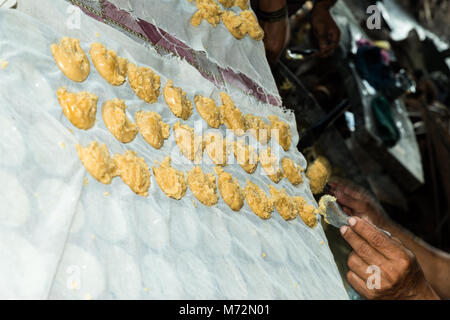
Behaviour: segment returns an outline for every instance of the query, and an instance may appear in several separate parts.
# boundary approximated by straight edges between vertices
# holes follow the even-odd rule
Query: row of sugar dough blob
[[[85,148],[80,147],[82,146],[77,146],[79,156],[85,166],[91,174],[99,181],[106,184],[110,183],[112,178],[119,174],[114,174],[116,170],[114,163],[110,160],[108,151],[105,145],[99,146],[96,142]],[[283,177],[287,177],[291,184],[296,185],[303,182],[303,178],[302,175],[303,169],[297,165],[289,158],[282,158],[282,167],[284,172],[279,171]],[[246,152],[245,146],[242,146],[242,151],[236,150],[236,143],[235,146],[235,156],[241,166],[246,172],[251,174],[255,171],[257,164],[257,160],[254,164],[250,162],[250,156],[247,155],[246,162],[242,161],[242,153]],[[195,137],[190,137],[188,149],[192,149],[191,144],[195,139]],[[222,166],[226,165],[226,162],[215,163]],[[210,153],[210,158],[214,158],[213,149]],[[266,174],[272,178],[269,172],[265,166]],[[225,156],[228,150],[218,150],[223,152]],[[179,146],[181,151],[183,152],[183,146]],[[279,180],[273,182],[279,183]],[[178,140],[176,144],[180,144]],[[237,153],[241,151],[241,155]],[[132,154],[136,157],[135,153]],[[246,167],[252,167],[249,169]]]
[[[255,184],[248,180],[246,188],[242,189],[232,175],[226,172],[220,167],[216,167],[217,180],[213,174],[205,174],[200,167],[194,167],[188,174],[186,182],[184,173],[172,167],[170,157],[166,157],[164,161],[153,166],[153,173],[159,187],[168,197],[178,200],[184,197],[188,186],[196,198],[207,207],[217,204],[219,197],[217,193],[216,182],[218,186],[220,194],[227,205],[234,211],[239,211],[242,207],[245,199],[254,213],[262,219],[270,219],[274,206],[285,220],[295,219],[298,214],[309,227],[314,227],[316,223],[315,208],[307,203],[303,197],[289,197],[284,189],[280,190],[271,187],[271,198],[267,197],[265,193]],[[138,158],[136,152],[129,150],[123,155],[115,155],[114,160],[110,158],[106,145],[100,145],[95,141],[85,148],[77,146],[81,161],[90,174],[100,182],[109,184],[113,177],[120,175],[123,181],[136,193],[142,196],[147,196],[150,185],[150,172],[144,158]]]

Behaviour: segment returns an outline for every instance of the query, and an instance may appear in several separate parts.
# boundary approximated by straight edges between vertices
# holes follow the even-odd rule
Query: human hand
[[[337,198],[337,202],[339,203],[346,214],[350,216],[356,216],[366,220],[379,227],[387,230],[391,224],[390,219],[378,202],[364,189],[354,184],[348,180],[337,178],[332,178],[328,184],[331,188],[331,193]]]
[[[324,58],[329,56],[332,54],[339,44],[340,37],[341,33],[339,28],[335,22],[329,11],[331,7],[333,2],[324,0],[325,1],[320,1],[315,4],[313,9],[311,12],[311,23],[313,32],[316,39],[319,47],[319,51],[316,56]]]
[[[350,270],[347,274],[347,279],[351,286],[360,294],[368,299],[390,299],[394,300],[413,299],[440,299],[425,279],[423,272],[414,255],[411,251],[404,247],[398,239],[389,237],[382,231],[367,221],[361,219],[353,216],[349,221],[350,226],[345,226],[341,228],[341,234],[353,249],[348,259],[348,266]]]

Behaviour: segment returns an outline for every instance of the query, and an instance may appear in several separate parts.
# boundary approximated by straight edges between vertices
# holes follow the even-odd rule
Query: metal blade
[[[330,224],[338,228],[339,228],[345,225],[348,225],[348,221],[349,217],[343,212],[339,205],[336,201],[328,201],[327,203],[326,210],[325,221]]]
[[[343,212],[339,205],[336,201],[327,201],[326,204],[326,212],[324,216],[325,223],[326,222],[338,228],[340,228],[345,225],[349,225],[348,221],[350,217]],[[390,233],[389,232],[378,227],[375,227],[379,230],[385,233],[388,237],[392,237]]]

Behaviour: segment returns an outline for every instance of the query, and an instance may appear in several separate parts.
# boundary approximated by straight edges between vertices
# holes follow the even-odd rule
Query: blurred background
[[[279,90],[285,104],[296,112],[299,131],[309,138],[300,141],[299,147],[309,161],[324,155],[331,163],[333,175],[347,178],[368,189],[381,203],[391,218],[430,244],[450,253],[450,227],[449,214],[450,192],[450,99],[449,95],[450,61],[449,47],[450,33],[450,2],[443,0],[392,1],[340,0],[332,9],[332,15],[342,32],[339,46],[332,56],[324,59],[310,54],[316,46],[308,17],[313,4],[308,2],[295,14],[290,16],[291,36],[287,47],[277,64],[272,67]],[[346,273],[346,257],[349,249],[338,235],[336,229],[325,227],[341,272]],[[368,27],[369,6],[380,14],[380,27],[373,29]]]

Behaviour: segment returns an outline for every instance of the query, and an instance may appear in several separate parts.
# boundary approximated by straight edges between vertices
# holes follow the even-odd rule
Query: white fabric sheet
[[[149,66],[160,75],[162,86],[169,77],[187,92],[190,99],[196,94],[211,96],[219,103],[219,92],[190,65],[178,59],[158,56],[152,49],[145,48],[118,31],[82,14],[80,29],[67,29],[67,2],[40,1],[39,6],[29,2],[29,11],[42,18],[46,12],[51,19],[40,21],[15,10],[0,10],[0,58],[10,62],[5,69],[0,69],[0,263],[0,298],[127,299],[217,298],[234,299],[348,299],[321,226],[311,230],[299,218],[286,223],[275,211],[272,219],[263,221],[253,214],[246,203],[239,213],[234,212],[220,199],[218,205],[210,208],[199,203],[189,190],[181,201],[166,198],[152,175],[148,198],[137,196],[118,177],[109,185],[103,185],[90,177],[79,160],[75,148],[76,143],[87,145],[92,139],[106,144],[112,153],[120,153],[133,148],[150,165],[170,154],[176,168],[186,172],[193,166],[180,155],[171,135],[160,151],[146,144],[140,135],[130,144],[120,144],[105,128],[101,115],[101,104],[106,100],[118,97],[126,101],[130,118],[139,110],[158,111],[171,126],[177,121],[160,95],[157,103],[150,105],[137,98],[128,83],[114,88],[101,78],[91,63],[91,74],[84,83],[74,83],[67,79],[54,62],[49,46],[65,36],[80,38],[82,47],[87,53],[91,42],[98,41],[139,65]],[[97,123],[88,131],[77,130],[63,115],[56,98],[56,89],[66,85],[69,91],[87,90],[99,96]],[[294,116],[275,107],[258,103],[240,92],[230,89],[231,96],[244,113],[252,112],[264,117],[273,113],[290,124],[294,134],[291,151],[279,153],[295,159],[305,168],[305,158],[294,148],[298,141]],[[267,192],[270,181],[259,169],[251,177],[235,164],[224,167],[244,186],[247,178],[258,184]],[[286,189],[290,195],[302,195],[315,204],[307,182],[298,187],[292,187],[286,179],[275,187]],[[203,123],[195,111],[186,124]],[[212,165],[205,163],[201,167],[208,172],[212,172]],[[84,177],[90,182],[85,186]]]

